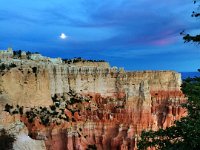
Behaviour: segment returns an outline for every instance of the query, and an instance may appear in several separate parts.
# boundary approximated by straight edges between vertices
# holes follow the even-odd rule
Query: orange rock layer
[[[180,89],[181,83],[181,75],[173,71],[143,71],[127,72],[122,69],[118,69],[115,67],[110,68],[108,64],[104,63],[76,64],[69,65],[64,63],[52,63],[44,59],[41,55],[42,60],[23,59],[17,60],[10,57],[2,62],[8,66],[0,72],[0,111],[7,104],[15,106],[17,105],[21,106],[28,111],[31,107],[35,114],[30,115],[32,118],[24,118],[30,116],[25,114],[20,118],[27,125],[30,136],[36,139],[45,141],[47,150],[85,149],[89,146],[95,145],[99,150],[122,149],[137,149],[136,144],[139,136],[142,130],[165,128],[172,125],[175,120],[187,114],[180,104],[186,101]],[[78,94],[90,97],[91,101],[82,101],[79,103],[72,103],[68,94],[71,90]],[[61,107],[57,107],[55,112],[50,112],[50,106],[56,103],[60,103]],[[47,120],[47,116],[51,123],[56,121],[45,127],[39,123]],[[37,108],[41,106],[48,108],[48,112]],[[59,98],[54,101],[50,99],[55,95]],[[10,67],[11,64],[15,64],[14,67]],[[50,113],[58,113],[58,115],[54,115]],[[28,123],[34,119],[34,123]],[[36,112],[42,110],[41,114]],[[12,109],[12,112],[16,110]]]
[[[125,101],[125,93],[114,94],[112,98],[114,97],[118,98],[118,101],[105,97],[101,96],[101,94],[89,93],[84,95],[89,95],[92,99],[89,103],[85,102],[84,105],[91,108],[90,110],[83,109],[80,113],[76,112],[73,114],[65,108],[65,115],[70,118],[74,118],[76,122],[64,122],[60,125],[52,124],[47,127],[41,125],[37,119],[32,124],[28,123],[27,119],[23,117],[21,119],[27,126],[29,130],[30,135],[34,138],[40,140],[45,140],[47,150],[82,150],[86,149],[90,145],[96,145],[98,150],[105,150],[109,149],[114,150],[118,149],[125,150],[133,150],[137,149],[137,143],[139,136],[143,130],[156,130],[159,128],[165,128],[173,125],[174,121],[179,119],[187,114],[186,110],[182,108],[180,104],[185,103],[186,99],[181,91],[150,91],[151,99],[151,103],[150,107],[140,108],[130,107],[136,104],[134,100],[129,101]],[[136,105],[140,106],[139,104]]]

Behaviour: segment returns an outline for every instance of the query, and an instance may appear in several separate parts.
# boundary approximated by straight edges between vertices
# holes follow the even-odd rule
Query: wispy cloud
[[[194,33],[199,32],[199,27],[198,20],[191,20],[190,14],[194,9],[192,2],[185,0],[180,1],[136,0],[102,0],[101,3],[97,0],[61,0],[57,1],[51,0],[45,1],[37,0],[28,2],[21,0],[17,3],[13,3],[13,0],[9,0],[0,3],[5,7],[0,7],[0,44],[4,47],[10,43],[15,47],[21,49],[25,48],[36,49],[47,55],[61,56],[70,57],[74,57],[80,55],[84,57],[90,56],[94,58],[101,57],[100,59],[106,59],[111,61],[111,64],[118,65],[122,64],[127,66],[121,62],[136,60],[139,66],[139,61],[148,61],[148,67],[155,66],[151,59],[159,61],[160,66],[165,66],[166,60],[162,62],[162,57],[169,58],[174,58],[173,62],[182,62],[185,57],[183,54],[178,57],[172,56],[182,52],[183,50],[185,54],[197,49],[194,45],[184,46],[179,33],[183,30],[190,31]],[[65,33],[70,35],[70,40],[62,41],[56,36],[61,33]],[[178,65],[174,65],[174,69],[178,69]],[[140,67],[146,69],[145,64]],[[194,54],[196,60],[198,55]],[[194,71],[195,66],[191,67]]]

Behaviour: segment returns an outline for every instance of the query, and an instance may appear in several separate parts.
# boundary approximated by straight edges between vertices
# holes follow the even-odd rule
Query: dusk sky
[[[192,3],[192,0],[169,0],[165,1],[155,0],[16,0],[0,0],[0,49],[5,49],[10,46],[15,50],[37,51],[46,56],[67,58],[82,57],[88,59],[106,60],[113,66],[123,67],[127,70],[165,70],[188,71],[196,71],[200,66],[200,45],[192,43],[184,43],[180,34],[181,31],[184,30],[189,33],[200,33],[200,20],[196,18],[191,18],[191,13],[198,7]],[[59,37],[63,33],[63,39]]]

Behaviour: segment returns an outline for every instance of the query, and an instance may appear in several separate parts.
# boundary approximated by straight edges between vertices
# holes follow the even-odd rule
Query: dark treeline
[[[84,62],[105,62],[105,60],[95,60],[89,59],[87,60],[80,57],[76,57],[72,59],[65,59],[67,58],[63,59],[62,59],[64,63],[71,64],[71,63]]]

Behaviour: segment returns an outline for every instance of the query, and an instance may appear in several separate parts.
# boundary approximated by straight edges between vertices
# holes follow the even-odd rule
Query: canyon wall
[[[14,135],[16,139],[13,145],[13,149],[16,150],[44,150],[46,149],[45,142],[41,140],[35,140],[29,137],[28,134],[28,130],[24,123],[20,121],[20,117],[19,115],[15,115],[11,116],[8,112],[3,111],[3,109],[0,105],[0,130],[3,129],[4,129],[10,134]]]
[[[39,106],[48,106],[53,104],[51,97],[68,97],[67,93],[71,91],[90,98],[91,102],[82,104],[84,108],[77,113],[71,114],[65,110],[67,116],[75,119],[75,121],[62,122],[61,125],[52,124],[47,127],[41,125],[36,121],[32,123],[28,123],[25,117],[20,118],[26,124],[29,131],[33,138],[40,140],[44,140],[46,145],[46,149],[52,150],[73,149],[85,149],[90,145],[94,145],[99,149],[137,149],[137,141],[142,130],[155,130],[173,125],[173,122],[186,114],[185,110],[179,104],[186,102],[186,100],[180,89],[181,83],[181,77],[179,73],[172,71],[152,71],[126,72],[122,69],[94,66],[70,66],[66,64],[57,64],[42,62],[37,63],[28,60],[18,61],[9,61],[17,66],[15,67],[1,71],[0,82],[0,101],[3,107],[7,103],[16,105],[17,104],[28,107]],[[72,108],[78,107],[73,105]]]
[[[1,83],[0,90],[5,94],[2,99],[6,99],[6,97],[8,101],[14,102],[28,106],[47,105],[51,104],[51,96],[58,94],[62,95],[65,93],[69,92],[70,89],[75,91],[76,93],[89,94],[87,93],[101,94],[101,96],[110,96],[115,97],[121,94],[125,94],[127,100],[133,100],[140,97],[145,100],[150,98],[150,91],[180,91],[181,79],[180,74],[172,71],[152,71],[130,72],[126,72],[115,68],[93,67],[75,67],[77,66],[72,67],[67,65],[57,65],[45,63],[35,63],[33,62],[28,64],[27,62],[21,61],[21,63],[17,62],[13,62],[18,66],[12,69],[2,72],[1,73],[0,81]]]
[[[8,70],[1,71],[0,82],[0,89],[1,93],[0,97],[1,101],[4,105],[7,103],[15,105],[32,106],[37,106],[48,105],[52,104],[51,97],[51,93],[49,89],[49,76],[48,72],[43,69],[42,69],[36,65],[36,66],[32,67],[28,66],[20,65],[18,67],[12,68]]]

